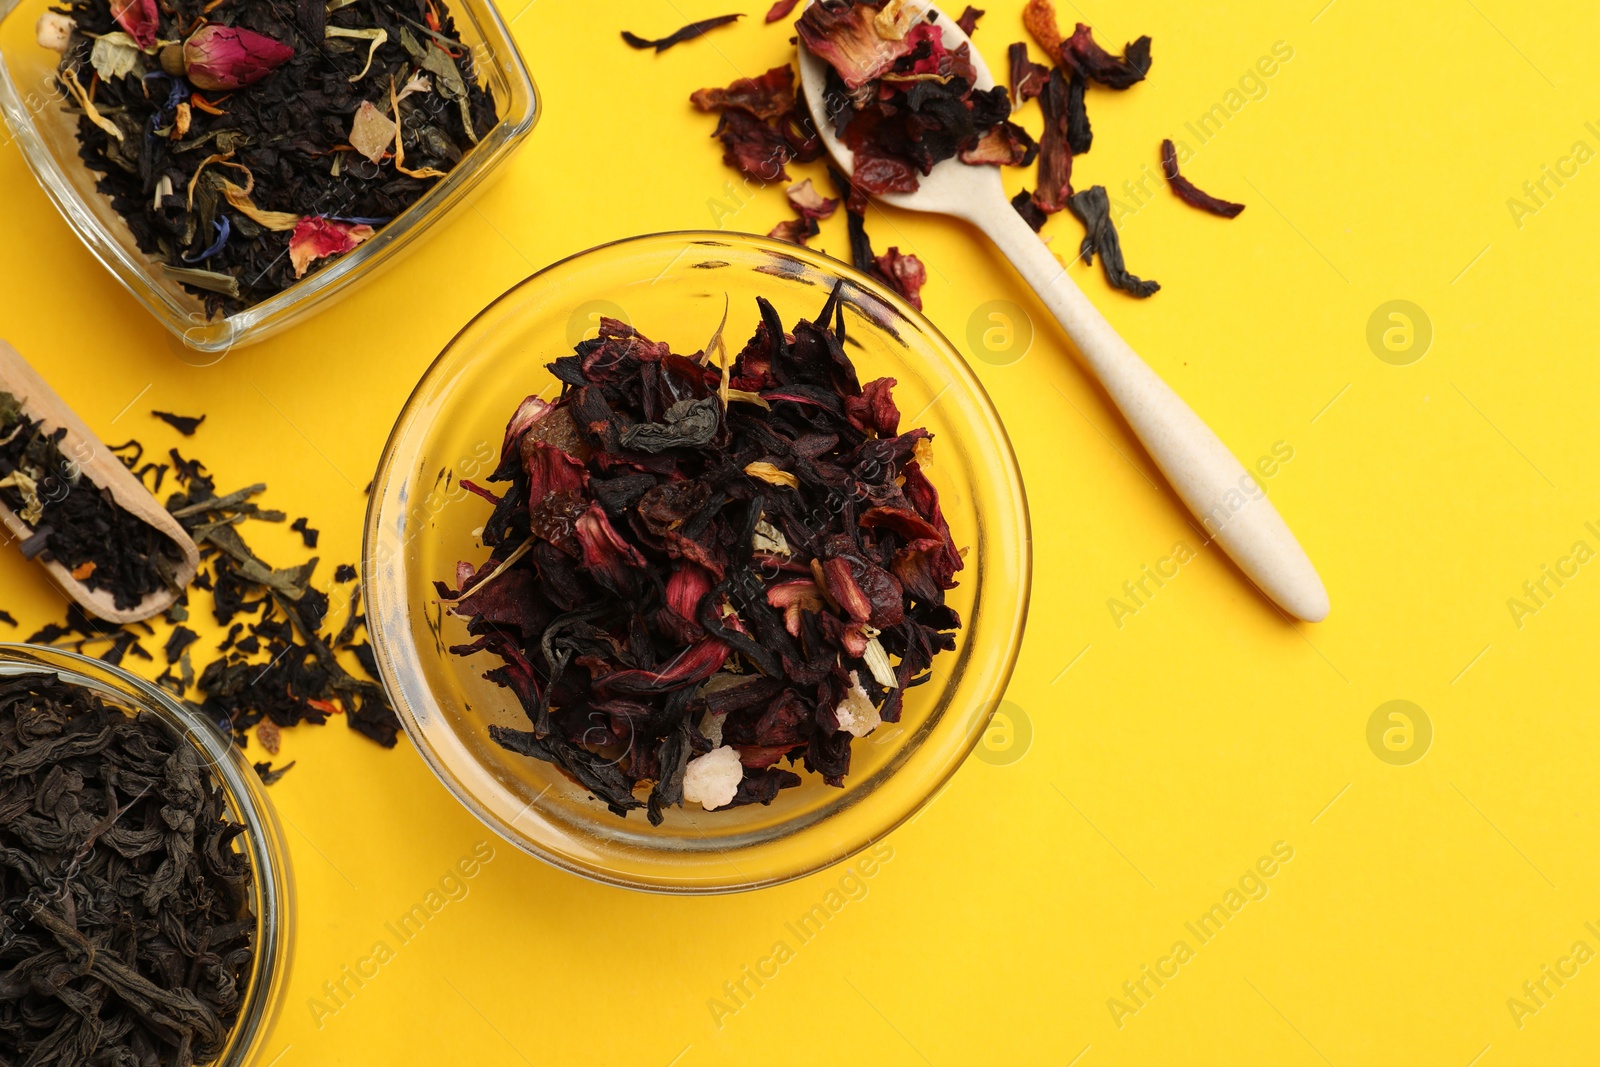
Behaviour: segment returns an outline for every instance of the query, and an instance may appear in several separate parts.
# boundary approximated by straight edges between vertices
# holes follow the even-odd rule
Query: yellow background
[[[962,349],[975,308],[1010,299],[1034,319],[1032,351],[1010,365],[972,362],[1009,426],[1030,492],[1036,559],[1033,615],[1010,693],[1013,747],[998,733],[919,819],[888,838],[893,854],[808,944],[785,929],[840,885],[842,868],[752,895],[678,901],[591,885],[494,842],[494,860],[338,1012],[316,1022],[308,1002],[489,834],[447,796],[406,743],[386,753],[340,726],[288,732],[283,756],[302,762],[271,792],[287,825],[301,898],[293,986],[268,1055],[282,1064],[727,1064],[1205,1063],[1494,1065],[1592,1062],[1600,1037],[1600,963],[1590,962],[1519,1026],[1506,1002],[1600,926],[1594,637],[1600,618],[1600,564],[1589,563],[1519,627],[1506,602],[1580,540],[1600,549],[1596,357],[1600,163],[1590,162],[1519,226],[1506,203],[1581,140],[1600,150],[1599,11],[1591,4],[1471,0],[1062,3],[1113,47],[1143,32],[1155,37],[1152,78],[1127,93],[1090,92],[1096,140],[1074,178],[1118,193],[1281,40],[1294,54],[1185,168],[1200,187],[1250,205],[1231,223],[1185,208],[1163,189],[1122,223],[1130,268],[1166,287],[1145,303],[1108,290],[1097,268],[1074,274],[1130,341],[1249,464],[1283,441],[1294,455],[1266,484],[1327,581],[1334,613],[1323,625],[1289,625],[1209,546],[1119,629],[1106,602],[1195,531],[1035,300],[976,235],[937,218],[872,212],[869,232],[928,262],[927,313]],[[357,560],[366,486],[395,413],[428,362],[468,317],[535,268],[596,243],[646,231],[716,225],[730,171],[687,94],[784,61],[789,30],[751,18],[659,57],[623,47],[621,28],[652,36],[740,6],[713,0],[510,0],[504,9],[542,91],[546,115],[503,174],[381,279],[292,333],[200,368],[89,258],[35,186],[14,144],[1,149],[0,329],[108,440],[180,443],[148,410],[210,415],[186,450],[206,458],[225,488],[267,480],[267,502],[320,526],[325,567]],[[1381,362],[1367,344],[1368,317],[1393,299],[1414,301],[1432,321],[1432,349],[1408,367]],[[1382,762],[1366,742],[1369,717],[1391,699],[1414,701],[1433,725],[1431,751],[1406,767]],[[1185,930],[1281,840],[1294,854],[1208,945]],[[4,602],[28,631],[62,612],[43,575],[11,551],[0,557]],[[1183,939],[1196,955],[1119,1026],[1107,1002]],[[794,955],[719,1027],[708,1004],[782,939]],[[1019,0],[993,0],[976,39],[997,72],[1021,30]],[[771,188],[719,222],[763,233],[787,213]],[[289,533],[255,528],[249,537],[268,558],[296,558]],[[1081,232],[1063,215],[1046,228],[1064,252]],[[845,252],[843,217],[825,223],[822,248]]]

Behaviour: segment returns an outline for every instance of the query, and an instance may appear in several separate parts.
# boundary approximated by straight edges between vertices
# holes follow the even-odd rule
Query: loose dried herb
[[[1033,192],[1032,202],[1042,213],[1052,214],[1063,209],[1072,195],[1071,175],[1074,152],[1070,138],[1072,86],[1059,68],[1051,71],[1044,90],[1038,98],[1045,121],[1038,158],[1038,188]]]
[[[79,114],[80,157],[103,176],[97,186],[126,221],[141,250],[202,299],[209,315],[238,312],[287,288],[311,268],[351,249],[424,196],[498,121],[494,102],[478,81],[472,50],[460,44],[451,16],[437,0],[369,0],[363,3],[222,3],[202,0],[74,0],[70,9],[72,28],[57,75]],[[374,147],[372,111],[394,130],[392,139]]]
[[[200,425],[204,423],[206,416],[192,417],[181,416],[166,412],[158,411],[153,411],[152,415],[171,426],[184,436],[189,437],[194,435]]]
[[[740,14],[731,14],[701,20],[687,25],[664,37],[652,40],[641,37],[628,31],[622,31],[621,35],[625,42],[638,50],[654,49],[658,54],[680,43],[700,37],[710,30],[734,23],[744,15]]]
[[[187,1065],[210,1062],[222,1051],[248,988],[256,946],[249,857],[232,843],[247,828],[232,821],[223,790],[192,747],[157,718],[126,714],[87,689],[66,684],[51,674],[35,673],[0,679],[0,766],[5,767],[5,803],[0,805],[0,970],[0,1061],[21,1064]]]
[[[919,291],[926,281],[926,271],[918,258],[910,254],[902,256],[895,247],[883,256],[876,255],[865,227],[864,203],[860,209],[853,205],[860,198],[850,180],[830,165],[829,174],[846,205],[852,264],[858,270],[885,283],[898,292],[919,311],[923,307]]]
[[[1126,45],[1122,56],[1112,56],[1094,40],[1090,26],[1078,22],[1072,36],[1065,43],[1062,50],[1062,60],[1077,74],[1116,90],[1124,90],[1145,79],[1151,66],[1151,37],[1142,36]]]
[[[1151,65],[1151,39],[1144,35],[1125,46],[1124,54],[1120,57],[1109,54],[1094,40],[1091,27],[1078,22],[1071,38],[1063,38],[1051,0],[1029,0],[1023,14],[1024,24],[1041,48],[1058,64],[1086,78],[1121,91],[1146,78]]]
[[[1245,209],[1245,205],[1220,199],[1204,192],[1180,174],[1176,151],[1173,141],[1169,139],[1162,142],[1161,155],[1164,174],[1175,194],[1186,203],[1221,217],[1234,218]]]
[[[705,87],[691,94],[691,102],[701,111],[722,113],[713,135],[724,144],[724,162],[761,182],[789,179],[784,166],[790,161],[809,162],[819,158],[824,150],[804,107],[796,98],[794,71],[787,64],[772,68],[756,79],[740,78],[725,89]]]
[[[163,633],[147,622],[120,627],[89,618],[74,605],[63,622],[44,626],[27,641],[72,649],[117,665],[129,657],[154,663],[145,641],[163,651],[166,668],[152,679],[245,745],[250,730],[266,720],[283,729],[302,723],[321,725],[343,714],[349,727],[386,747],[394,746],[401,727],[377,678],[377,665],[366,639],[360,586],[344,594],[350,605],[337,635],[323,631],[330,609],[329,596],[311,585],[319,561],[315,557],[291,567],[275,568],[255,554],[239,531],[246,521],[286,523],[284,512],[262,508],[254,500],[268,488],[263,483],[220,494],[204,464],[171,451],[171,469],[180,489],[169,495],[165,506],[201,549],[201,568],[164,621],[171,629]],[[196,637],[182,625],[191,612],[204,610],[229,630],[212,659],[195,664]],[[143,446],[131,441],[117,450],[132,470],[144,455]],[[334,577],[341,585],[357,577],[352,568],[341,567]],[[340,657],[353,658],[362,676],[346,668]]]
[[[1017,42],[1008,47],[1009,81],[1014,108],[1041,94],[1050,75],[1051,68],[1034,62],[1029,58],[1026,42]]]
[[[319,530],[309,527],[307,518],[299,517],[291,524],[290,529],[300,534],[305,547],[313,549],[317,547],[320,534]]]
[[[1126,270],[1119,237],[1110,216],[1108,194],[1103,186],[1095,186],[1072,195],[1067,205],[1087,230],[1079,252],[1086,262],[1092,264],[1095,253],[1100,255],[1105,276],[1112,286],[1142,298],[1148,297],[1161,288],[1158,282],[1138,278]]]
[[[798,4],[799,0],[777,0],[765,15],[765,22],[769,24],[780,20],[788,16]]]
[[[820,235],[819,222],[832,216],[838,208],[839,200],[822,197],[813,187],[811,179],[807,178],[786,188],[786,197],[798,215],[797,219],[780,222],[767,236],[789,241],[804,246],[809,238]]]
[[[1048,220],[1048,215],[1035,204],[1030,190],[1022,189],[1011,201],[1012,205],[1035,232],[1039,232]]]
[[[0,392],[0,499],[32,531],[18,546],[26,558],[57,562],[91,590],[107,590],[118,609],[133,609],[152,593],[176,586],[176,577],[183,560],[182,552],[167,535],[120,507],[109,491],[93,483],[61,449],[65,428],[46,433],[41,422],[30,419],[13,393]]]
[[[976,76],[967,43],[947,50],[938,26],[896,0],[816,0],[795,23],[801,43],[830,66],[824,100],[836,133],[854,155],[853,180],[860,194],[909,193],[918,189],[917,174],[927,175],[938,162],[959,156],[968,164],[1016,163],[1024,156],[1031,161],[1031,137],[1007,120],[1012,109],[1004,87],[975,90]],[[996,130],[1001,141],[979,147]]]
[[[923,467],[932,438],[923,428],[901,433],[891,378],[861,384],[845,351],[843,298],[837,288],[816,318],[786,331],[772,305],[758,299],[761,323],[730,365],[719,331],[705,350],[686,357],[617,320],[602,319],[599,334],[550,366],[564,388],[554,404],[529,396],[510,420],[493,483],[505,485],[482,529],[489,558],[460,564],[453,583],[436,582],[439,593],[474,639],[451,650],[463,656],[485,651],[503,661],[485,676],[511,690],[532,729],[490,728],[491,738],[508,750],[556,764],[619,816],[643,807],[654,825],[685,799],[708,808],[768,802],[800,777],[774,764],[798,761],[836,787],[849,771],[851,742],[883,721],[899,720],[905,689],[924,681],[935,653],[953,649],[959,618],[943,601],[963,564]]]

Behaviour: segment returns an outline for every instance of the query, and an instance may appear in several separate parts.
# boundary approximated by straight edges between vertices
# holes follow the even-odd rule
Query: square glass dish
[[[509,155],[534,126],[540,110],[535,87],[509,32],[491,0],[447,0],[462,43],[472,48],[483,87],[495,101],[499,120],[443,179],[363,244],[276,295],[235,314],[208,319],[203,302],[161,271],[157,263],[140,250],[130,229],[96,187],[100,175],[78,158],[77,116],[64,109],[69,99],[55,79],[58,54],[37,43],[35,24],[58,0],[0,0],[0,109],[31,170],[72,229],[99,261],[184,344],[201,351],[216,352],[259,341],[304,319],[375,272],[437,222]]]

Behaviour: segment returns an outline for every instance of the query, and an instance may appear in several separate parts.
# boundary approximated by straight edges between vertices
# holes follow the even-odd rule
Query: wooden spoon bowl
[[[82,478],[109,492],[118,506],[159,531],[178,547],[182,558],[175,577],[180,587],[186,587],[194,577],[199,565],[199,551],[189,535],[145,487],[10,345],[0,340],[0,391],[13,393],[30,417],[41,422],[46,432],[64,428],[66,432],[60,446],[64,454],[77,458]],[[133,609],[118,609],[109,589],[91,589],[57,561],[39,560],[55,583],[90,615],[119,625],[148,619],[172,607],[179,594],[167,588],[149,594]],[[34,530],[0,499],[0,521],[18,541],[33,535]]]

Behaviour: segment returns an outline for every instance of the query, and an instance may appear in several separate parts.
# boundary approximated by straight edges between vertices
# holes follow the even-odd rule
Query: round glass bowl
[[[462,330],[425,374],[401,414],[382,456],[369,507],[364,552],[369,627],[383,679],[409,735],[442,782],[481,820],[515,845],[556,865],[610,884],[675,893],[724,892],[777,884],[841,861],[893,830],[936,793],[976,744],[1008,682],[1022,636],[1030,582],[1028,515],[1018,467],[1000,419],[970,369],[942,334],[898,296],[834,259],[770,239],[717,232],[655,234],[604,245],[552,265],[511,289]],[[618,318],[681,353],[703,349],[727,310],[726,344],[736,353],[760,321],[756,296],[770,300],[786,325],[816,316],[839,280],[844,282],[847,348],[862,381],[893,376],[902,429],[925,426],[935,435],[930,475],[966,564],[947,600],[963,620],[955,651],[935,658],[932,681],[906,692],[903,719],[857,741],[842,790],[802,770],[803,785],[782,791],[771,805],[704,811],[694,804],[668,809],[664,825],[651,827],[640,811],[619,819],[553,765],[502,750],[487,735],[491,723],[524,730],[529,723],[514,695],[481,677],[501,661],[491,655],[455,656],[447,647],[469,641],[464,622],[440,603],[432,582],[454,583],[457,562],[487,556],[476,536],[491,507],[460,487],[461,478],[484,480],[497,465],[506,423],[530,393],[553,399],[560,386],[545,366],[596,330],[600,316]]]
[[[235,1067],[264,1062],[269,1031],[284,999],[290,966],[289,950],[293,912],[292,883],[286,841],[257,773],[236,747],[211,724],[155,686],[116,667],[66,651],[32,645],[0,644],[0,678],[43,673],[53,674],[67,684],[89,690],[110,706],[156,718],[191,746],[223,789],[229,817],[247,828],[232,842],[232,848],[248,850],[252,872],[251,905],[257,918],[255,953],[249,983],[236,1021],[222,1054],[208,1063],[216,1067]]]

